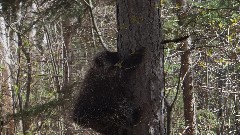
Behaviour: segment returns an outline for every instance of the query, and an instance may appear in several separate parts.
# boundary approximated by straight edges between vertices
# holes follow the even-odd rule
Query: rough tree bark
[[[184,131],[183,134],[188,135],[194,135],[196,130],[195,127],[196,123],[194,103],[195,102],[194,98],[193,85],[192,73],[190,67],[192,63],[190,46],[191,42],[190,42],[191,37],[189,37],[189,39],[181,43],[180,47],[180,51],[184,52],[183,53],[181,56],[181,77],[183,80],[182,88],[183,92],[184,112],[185,122],[185,126],[186,126]],[[179,20],[179,26],[182,26],[184,21],[184,18],[186,18],[187,12],[187,4],[186,0],[176,0],[176,6],[178,9],[177,16]]]
[[[15,99],[14,98],[14,91],[13,86],[14,78],[13,80],[14,73],[13,75],[13,70],[15,67],[14,63],[15,59],[11,59],[14,52],[11,48],[13,48],[15,45],[11,42],[10,41],[11,34],[13,33],[9,26],[8,27],[7,20],[9,24],[9,22],[15,19],[14,13],[16,13],[17,7],[17,2],[15,1],[9,1],[3,0],[0,6],[0,9],[2,14],[0,18],[0,35],[1,53],[2,58],[1,65],[3,66],[3,70],[2,70],[0,75],[1,79],[0,91],[1,93],[1,122],[0,120],[1,129],[0,134],[4,134],[13,135],[15,131],[14,127],[15,125],[15,121],[11,118],[7,118],[8,113],[9,114],[14,114],[15,108],[13,104]]]
[[[164,94],[163,90],[164,86],[163,67],[163,45],[161,45],[161,38],[162,40],[161,32],[160,9],[160,0],[144,0],[146,1],[136,0],[132,1],[132,0],[127,1],[117,0],[117,16],[118,36],[118,40],[117,44],[119,55],[123,58],[136,51],[142,48],[145,48],[144,60],[131,79],[132,81],[130,86],[134,95],[134,102],[140,107],[142,112],[140,122],[132,127],[132,132],[127,134],[141,135],[145,135],[149,134],[154,135],[163,135],[164,133],[163,99]]]

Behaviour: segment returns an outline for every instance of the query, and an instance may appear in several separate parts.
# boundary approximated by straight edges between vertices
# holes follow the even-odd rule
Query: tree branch
[[[108,46],[106,45],[99,30],[96,22],[93,14],[93,9],[92,0],[89,0],[88,4],[86,1],[87,0],[84,0],[85,4],[88,6],[92,20],[93,26],[95,30],[100,41],[100,42],[104,48],[105,50],[109,50]]]
[[[170,39],[164,40],[160,43],[162,44],[166,44],[172,42],[176,43],[179,42],[186,40],[189,36],[188,34],[187,36],[179,37],[180,38]]]

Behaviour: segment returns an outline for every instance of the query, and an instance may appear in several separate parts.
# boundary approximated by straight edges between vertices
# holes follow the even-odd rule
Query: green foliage
[[[54,110],[55,108],[64,104],[64,102],[68,101],[68,99],[56,99],[52,100],[44,104],[36,105],[32,107],[30,107],[30,108],[19,112],[13,115],[14,118],[17,119],[24,118],[29,117],[27,118],[35,117],[40,114],[43,113],[48,113]],[[10,115],[9,116],[10,118]]]
[[[72,123],[68,124],[68,120],[63,120],[63,115],[67,115],[63,106],[68,102],[68,98],[63,98],[67,92],[72,93],[71,88],[65,88],[70,91],[65,92],[61,91],[65,83],[75,81],[83,77],[90,58],[94,52],[99,51],[98,44],[98,39],[92,28],[91,19],[86,13],[87,6],[85,2],[81,0],[63,0],[25,1],[19,6],[21,1],[17,1],[14,5],[6,0],[2,2],[3,8],[2,16],[7,20],[6,24],[9,47],[11,51],[10,58],[13,63],[13,65],[4,65],[4,57],[5,53],[3,50],[2,62],[0,65],[0,71],[7,73],[5,67],[9,66],[11,74],[7,78],[3,78],[1,82],[3,90],[8,89],[9,77],[13,84],[11,85],[13,96],[14,114],[7,115],[15,118],[16,128],[16,132],[19,128],[19,120],[28,119],[31,124],[26,134],[68,134],[62,131],[72,127]],[[198,134],[216,134],[220,126],[225,124],[223,134],[233,133],[237,122],[235,112],[239,112],[239,94],[234,94],[239,92],[240,48],[239,43],[240,18],[239,11],[240,2],[236,0],[206,0],[199,2],[188,0],[187,12],[182,21],[183,25],[179,26],[179,21],[177,14],[180,7],[173,4],[172,1],[162,0],[161,3],[162,8],[163,34],[164,39],[174,39],[185,35],[190,34],[192,41],[191,49],[192,57],[192,62],[191,69],[193,77],[193,85],[196,98]],[[165,81],[165,99],[172,103],[177,93],[177,89],[180,66],[180,56],[184,53],[179,50],[180,43],[170,43],[164,44],[165,64],[164,63]],[[96,15],[96,21],[100,29],[101,33],[106,40],[106,44],[116,44],[115,36],[117,31],[115,19],[115,7],[107,4],[105,2],[113,4],[112,0],[102,1],[94,0],[94,15]],[[182,133],[186,126],[184,120],[182,94],[181,83],[176,102],[172,114],[172,134],[177,134]],[[25,109],[27,82],[29,81],[27,77],[27,67],[26,54],[29,55],[31,65],[30,98],[29,107]],[[73,34],[67,55],[67,61],[63,57],[63,52],[65,38],[62,34],[69,34]],[[16,32],[21,32],[23,41],[22,48],[18,48],[18,40],[15,36]],[[71,27],[78,30],[71,33],[71,30],[62,26],[64,20]],[[31,42],[29,33],[32,30],[36,31],[34,42]],[[65,79],[66,72],[63,62],[67,62],[69,73],[68,79]],[[218,110],[224,107],[223,117],[219,118],[219,114],[214,110]],[[2,93],[0,97],[3,107],[6,94]],[[140,23],[139,19],[133,16],[131,19],[134,23]],[[35,2],[37,8],[32,10],[31,4]],[[15,8],[19,8],[19,12],[15,13]],[[73,20],[75,24],[68,22]],[[17,134],[23,134],[21,130]],[[17,55],[20,51],[20,57]]]
[[[202,27],[202,26],[208,29],[219,30],[223,30],[227,28],[235,23],[239,21],[239,15],[236,11],[236,10],[239,5],[239,3],[230,3],[227,1],[217,0],[213,0],[215,1],[207,1],[200,3],[195,3],[197,2],[192,3],[193,5],[193,12],[190,13],[189,24],[195,26]]]
[[[179,28],[177,19],[178,8],[174,4],[165,1],[162,3],[163,7],[163,27],[165,39],[171,39],[185,35],[186,31],[191,35],[192,40],[192,44],[195,48],[192,52],[192,59],[193,61],[191,70],[193,73],[193,84],[196,96],[197,96],[196,105],[199,106],[197,113],[198,134],[217,134],[220,125],[227,121],[231,121],[231,124],[234,125],[234,114],[232,113],[225,114],[224,119],[219,120],[217,115],[214,110],[218,110],[220,106],[224,106],[230,110],[234,110],[231,106],[236,99],[231,96],[231,92],[238,90],[232,85],[239,81],[238,71],[239,73],[239,59],[240,55],[239,42],[240,17],[239,12],[239,8],[240,4],[239,1],[233,0],[226,1],[222,0],[207,0],[199,2],[188,0],[188,4],[186,16],[184,16],[183,25]],[[180,55],[182,54],[178,49],[181,42],[179,43],[169,43],[165,45],[165,62],[166,82],[165,86],[167,99],[171,102],[176,93],[175,89],[176,89],[180,65]],[[173,127],[172,131],[179,131],[173,133],[181,133],[183,130],[178,130],[180,127],[184,129],[184,119],[177,119],[180,114],[177,111],[182,112],[183,106],[182,108],[183,103],[181,100],[181,88],[179,95],[173,114]],[[228,133],[235,129],[226,126],[222,134]]]
[[[0,65],[0,71],[3,71],[4,69],[3,65],[1,63]]]
[[[19,87],[17,85],[13,85],[13,89],[15,93],[16,96],[19,92]]]
[[[197,126],[199,134],[214,134],[216,133],[217,123],[217,119],[216,115],[212,112],[206,109],[200,109],[202,110],[197,110]]]

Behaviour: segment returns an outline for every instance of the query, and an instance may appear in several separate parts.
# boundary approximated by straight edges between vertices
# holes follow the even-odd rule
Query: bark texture
[[[191,41],[191,37],[189,37],[188,41],[184,41],[180,46],[180,51],[184,52],[183,53],[181,56],[181,77],[183,80],[182,88],[183,92],[184,111],[185,123],[185,129],[183,132],[184,135],[194,135],[195,133],[195,123],[196,125],[195,115],[194,102],[193,82],[191,69],[190,65],[192,64],[191,54],[190,47]],[[176,6],[178,9],[177,16],[179,20],[179,25],[182,26],[184,21],[184,17],[185,19],[187,15],[187,4],[186,0],[177,0],[176,2]]]
[[[135,74],[131,75],[131,89],[134,94],[134,101],[141,109],[142,113],[140,122],[136,124],[128,134],[141,135],[145,135],[149,134],[154,135],[164,135],[163,114],[163,97],[164,95],[163,90],[164,86],[163,71],[163,47],[161,44],[161,27],[160,14],[159,9],[160,1],[156,0],[140,1],[142,0],[128,1],[117,0],[117,14],[118,36],[118,40],[117,44],[119,55],[120,53],[121,58],[125,58],[128,54],[133,53],[141,48],[145,48],[143,63],[139,66]]]
[[[195,120],[194,99],[193,89],[192,78],[192,73],[190,70],[191,60],[190,55],[191,57],[191,52],[189,51],[189,47],[186,41],[182,45],[181,49],[182,49],[184,53],[181,57],[181,70],[183,81],[182,87],[183,93],[184,110],[185,124],[186,127],[185,128],[184,134],[189,135],[194,135],[195,133]]]

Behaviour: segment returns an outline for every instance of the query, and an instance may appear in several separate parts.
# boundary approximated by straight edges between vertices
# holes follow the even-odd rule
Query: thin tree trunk
[[[69,85],[70,82],[71,84],[71,76],[72,72],[71,67],[73,60],[72,46],[71,43],[72,37],[76,32],[76,30],[79,25],[80,24],[76,18],[69,18],[62,21],[63,40],[64,42],[62,51],[63,51],[62,55],[63,63],[63,86],[65,86]],[[68,90],[67,89],[67,93],[63,92],[67,95],[64,96],[70,96],[71,92]]]
[[[8,114],[12,114],[14,110],[13,107],[13,102],[12,83],[12,77],[11,68],[13,64],[12,63],[10,59],[11,59],[11,51],[7,36],[8,34],[5,21],[3,17],[0,17],[0,30],[1,34],[0,38],[0,42],[3,47],[2,53],[3,55],[3,60],[4,62],[2,63],[4,67],[3,69],[4,69],[1,74],[2,81],[3,83],[1,86],[1,91],[2,97],[1,101],[2,111],[2,115],[4,118],[4,115]],[[1,122],[2,125],[5,125],[3,129],[3,133],[11,135],[15,134],[14,133],[14,122],[13,120],[7,121],[2,119]],[[6,122],[8,123],[5,123]]]
[[[62,51],[63,51],[62,55],[63,63],[63,85],[69,83],[70,76],[68,75],[70,74],[69,71],[70,70],[69,67],[71,55],[70,54],[71,45],[72,29],[73,25],[72,27],[70,20],[68,19],[62,21],[62,25],[63,29],[62,28],[63,34],[63,40],[64,42]]]
[[[64,43],[62,47],[62,59],[63,77],[63,82],[60,93],[60,98],[67,99],[69,99],[72,93],[72,89],[71,88],[67,88],[71,85],[72,81],[71,77],[72,71],[72,62],[73,60],[72,47],[71,43],[72,37],[76,31],[76,22],[72,21],[75,19],[73,18],[67,18],[62,21],[62,39]],[[69,118],[69,115],[67,114],[71,113],[67,111],[70,111],[64,107],[67,107],[71,104],[66,104],[66,106],[62,106],[62,108],[59,108],[61,112],[63,110],[65,111],[63,119],[59,123],[60,127],[59,125],[60,130],[61,128],[64,129],[65,124]],[[70,130],[67,131],[70,132]]]
[[[118,38],[117,47],[121,57],[124,58],[130,54],[142,48],[145,48],[144,59],[137,71],[132,77],[131,88],[134,96],[133,100],[141,109],[141,117],[139,123],[138,123],[132,127],[132,131],[127,134],[142,135],[164,135],[164,125],[163,106],[164,108],[163,99],[164,95],[163,90],[164,86],[163,71],[163,47],[161,44],[161,27],[160,14],[159,9],[160,1],[156,0],[152,0],[142,1],[138,0],[132,1],[127,1],[117,0],[117,14],[118,34]]]
[[[187,135],[194,135],[195,133],[195,125],[196,123],[195,118],[194,97],[192,82],[192,73],[190,70],[191,60],[190,55],[191,57],[191,53],[189,50],[187,41],[185,41],[182,45],[182,47],[181,48],[184,53],[181,57],[181,66],[183,82],[182,86],[183,94],[184,109],[185,125],[185,132],[183,132]]]
[[[186,126],[184,131],[183,133],[187,135],[193,135],[196,133],[195,130],[196,121],[195,110],[194,104],[195,104],[194,96],[193,87],[192,73],[190,67],[192,63],[190,47],[191,42],[191,38],[190,36],[188,41],[181,42],[183,43],[180,46],[180,51],[184,52],[183,53],[181,56],[181,76],[183,80],[182,88],[183,92],[184,111],[185,125]],[[179,21],[179,25],[182,26],[185,18],[187,14],[187,4],[186,0],[176,0],[176,4],[179,9],[177,14]]]
[[[221,66],[219,70],[218,71],[216,76],[219,78],[217,83],[218,91],[218,96],[219,94],[218,99],[218,121],[219,125],[216,132],[217,134],[218,135],[223,135],[224,133],[224,127],[225,123],[224,119],[225,121],[224,116],[225,115],[224,112],[225,114],[224,109],[225,111],[224,101],[225,99],[224,98],[223,91],[225,86],[223,85],[225,84],[224,81],[226,73],[226,69],[225,71],[222,66]]]

